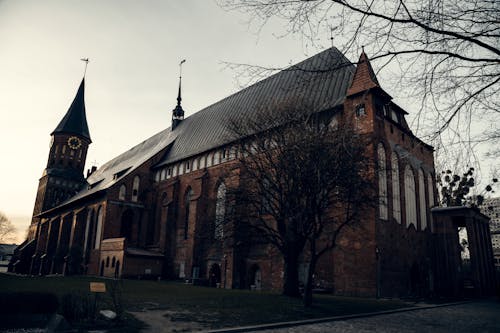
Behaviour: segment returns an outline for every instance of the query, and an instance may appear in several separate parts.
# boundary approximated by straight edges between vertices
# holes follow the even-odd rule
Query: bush
[[[61,299],[61,304],[60,311],[67,321],[71,323],[81,323],[93,320],[96,312],[94,299],[90,294],[86,293],[73,293],[71,294],[65,294]]]
[[[45,314],[56,313],[59,303],[56,295],[50,293],[32,292],[12,292],[10,293],[0,293],[0,313],[5,314],[14,314],[18,313],[31,314]]]

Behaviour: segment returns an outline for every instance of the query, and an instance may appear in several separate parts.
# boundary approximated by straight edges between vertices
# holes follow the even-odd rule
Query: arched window
[[[206,167],[211,167],[213,164],[213,153],[209,153],[211,154],[208,154],[207,158]]]
[[[429,207],[430,208],[435,205],[434,198],[434,191],[433,180],[433,176],[432,174],[428,174],[427,180],[428,188]]]
[[[216,151],[214,154],[214,160],[213,165],[217,165],[220,164],[220,157],[221,153],[220,151]]]
[[[134,214],[132,210],[128,209],[127,208],[122,215],[121,220],[120,237],[125,237],[127,240],[127,242],[131,243],[132,241],[133,224],[134,220]]]
[[[385,150],[383,144],[379,143],[377,148],[378,162],[379,197],[379,218],[386,220],[388,219],[387,196],[387,178],[386,157]]]
[[[410,166],[408,164],[405,168],[404,177],[405,193],[405,201],[406,221],[406,225],[409,227],[412,223],[417,228],[416,207],[415,182],[414,174]]]
[[[122,184],[119,189],[119,200],[125,200],[126,194],[126,186],[123,184]]]
[[[224,183],[221,183],[218,188],[217,191],[216,209],[215,214],[215,228],[214,235],[215,239],[221,240],[223,237],[223,231],[225,219],[226,207],[226,187]]]
[[[427,208],[425,194],[425,187],[424,174],[421,168],[418,170],[419,194],[420,218],[421,226],[421,230],[425,230],[427,226]]]
[[[160,171],[157,171],[155,174],[155,182],[159,182],[160,180]]]
[[[106,267],[109,267],[110,263],[110,259],[108,256],[106,259]]]
[[[269,214],[271,211],[271,202],[272,198],[270,182],[268,178],[263,178],[261,188],[262,193],[261,194],[261,213],[265,214]]]
[[[111,267],[113,267],[114,269],[116,262],[116,258],[114,257],[113,256],[112,261]]]
[[[88,250],[91,246],[91,241],[90,241],[92,238],[90,234],[92,231],[92,225],[94,213],[95,212],[91,209],[87,209],[87,214],[85,226],[84,246],[83,253],[86,254],[87,248]]]
[[[189,188],[186,193],[184,202],[185,208],[185,212],[184,231],[184,238],[185,240],[188,239],[189,218],[190,216],[190,204],[193,194],[193,190],[190,188]]]
[[[102,231],[103,215],[103,211],[102,207],[99,207],[97,215],[97,224],[95,238],[95,242],[94,249],[99,249],[100,247],[101,235]]]
[[[393,206],[393,218],[399,223],[401,223],[401,204],[400,191],[399,172],[399,168],[398,157],[396,153],[392,152],[391,164],[392,176],[392,184]]]
[[[139,188],[140,183],[140,179],[139,176],[135,176],[133,180],[132,198],[133,203],[134,202],[137,202],[138,198]]]

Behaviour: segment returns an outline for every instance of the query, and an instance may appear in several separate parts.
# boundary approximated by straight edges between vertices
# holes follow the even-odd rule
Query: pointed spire
[[[172,124],[171,129],[174,130],[177,126],[184,118],[184,111],[181,105],[182,98],[181,97],[181,91],[182,71],[182,64],[187,60],[182,60],[179,65],[180,69],[179,73],[179,84],[178,91],[177,104],[172,113]]]
[[[51,134],[62,133],[75,134],[91,140],[86,118],[86,113],[84,97],[85,79],[83,78],[79,87],[76,95],[67,112],[63,118],[55,129]]]
[[[376,87],[380,87],[380,85],[374,71],[368,58],[365,52],[363,47],[362,53],[361,53],[351,85],[347,91],[347,97]]]

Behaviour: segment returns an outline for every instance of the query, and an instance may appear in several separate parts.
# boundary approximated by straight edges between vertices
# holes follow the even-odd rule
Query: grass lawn
[[[166,310],[173,313],[171,321],[196,321],[210,328],[268,323],[273,322],[296,320],[387,310],[409,306],[405,303],[398,301],[328,296],[330,295],[314,295],[314,306],[304,310],[300,299],[293,299],[274,293],[237,290],[230,290],[191,286],[174,282],[155,281],[121,280],[123,305],[126,310],[135,311],[159,309]],[[35,291],[52,292],[59,297],[71,293],[88,293],[90,281],[103,281],[110,287],[112,280],[87,277],[23,277],[0,274],[0,292],[18,292]],[[112,308],[110,295],[106,293],[101,296],[101,308]],[[140,327],[136,324],[131,326]]]

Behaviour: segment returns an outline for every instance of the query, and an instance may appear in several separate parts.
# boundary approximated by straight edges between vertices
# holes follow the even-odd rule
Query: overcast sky
[[[284,34],[283,22],[270,22],[260,33],[246,24],[247,17],[237,13],[224,11],[212,0],[153,1],[121,0],[0,0],[0,191],[0,209],[15,222],[20,232],[20,242],[30,221],[39,179],[46,165],[51,133],[64,115],[75,95],[83,74],[84,64],[79,58],[90,58],[86,79],[85,97],[88,123],[93,142],[89,149],[86,168],[93,164],[99,166],[171,124],[171,111],[175,106],[178,81],[178,65],[181,59],[188,59],[183,68],[183,107],[187,116],[217,101],[238,90],[234,72],[226,68],[222,62],[243,63],[275,67],[284,67],[302,60],[331,45],[328,33],[318,36],[316,47],[308,47],[299,36],[276,37]],[[411,113],[411,108],[404,101],[397,101]],[[378,77],[384,87],[384,72]]]
[[[23,235],[29,222],[35,200],[37,185],[47,161],[51,133],[67,110],[82,79],[84,64],[79,58],[88,57],[90,61],[87,72],[85,94],[88,124],[93,142],[89,149],[87,160],[87,168],[94,162],[99,166],[115,156],[170,125],[171,111],[175,107],[178,79],[178,64],[181,59],[187,59],[183,69],[183,106],[187,116],[238,90],[234,72],[225,68],[224,61],[282,67],[302,60],[316,53],[317,49],[307,50],[299,37],[276,38],[274,34],[280,34],[281,28],[273,23],[258,34],[245,23],[247,18],[234,12],[226,12],[210,0],[156,1],[111,0],[79,1],[0,0],[0,154],[1,158],[0,181],[0,210],[13,220]],[[330,44],[325,36],[325,48]]]

